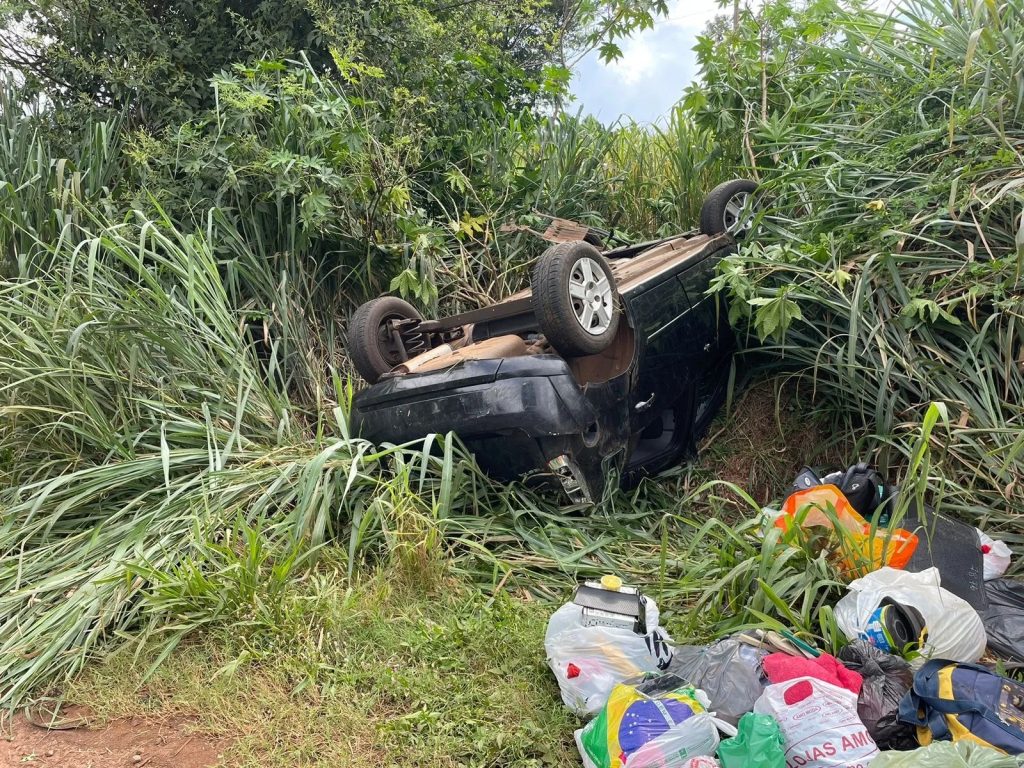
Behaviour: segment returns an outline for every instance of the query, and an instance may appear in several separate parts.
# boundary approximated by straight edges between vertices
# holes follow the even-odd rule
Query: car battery
[[[645,600],[639,589],[622,585],[618,578],[605,576],[600,582],[585,582],[577,586],[573,598],[573,603],[581,607],[583,626],[601,626],[629,630],[642,635],[647,633],[647,625],[645,611]]]

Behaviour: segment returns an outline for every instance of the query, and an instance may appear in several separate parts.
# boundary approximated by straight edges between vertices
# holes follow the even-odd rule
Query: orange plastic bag
[[[796,492],[786,499],[782,513],[774,523],[788,534],[796,523],[802,528],[821,527],[836,531],[839,537],[841,560],[843,570],[859,577],[886,565],[900,570],[907,565],[918,545],[918,535],[904,529],[871,529],[871,525],[855,510],[838,487],[831,485],[820,485]]]

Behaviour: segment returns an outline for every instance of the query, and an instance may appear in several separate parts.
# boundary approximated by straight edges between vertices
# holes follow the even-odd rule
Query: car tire
[[[708,194],[703,203],[700,214],[700,230],[702,234],[713,236],[725,233],[729,233],[738,240],[743,238],[749,231],[752,215],[739,219],[740,214],[751,209],[749,205],[752,196],[758,187],[752,180],[736,179],[719,184]]]
[[[421,314],[407,302],[394,296],[382,296],[360,305],[352,315],[348,331],[348,352],[354,366],[361,377],[371,384],[377,383],[381,376],[403,361],[401,352],[394,348],[387,335],[386,323],[391,320],[422,319]]]
[[[607,262],[594,245],[584,242],[571,242],[554,245],[544,252],[535,266],[531,282],[534,313],[540,330],[554,349],[563,356],[574,357],[595,354],[605,349],[615,337],[621,312],[613,274]]]

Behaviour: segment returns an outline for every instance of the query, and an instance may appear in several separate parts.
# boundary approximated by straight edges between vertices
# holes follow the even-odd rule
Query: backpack
[[[853,508],[869,521],[880,504],[892,495],[892,490],[878,472],[864,463],[858,463],[842,471],[832,472],[820,478],[814,471],[806,467],[802,469],[792,485],[791,492],[796,492],[816,485],[831,484],[838,487]],[[887,523],[888,515],[885,521],[880,521],[880,525]]]
[[[939,659],[927,662],[915,675],[913,686],[900,702],[899,721],[917,727],[918,742],[926,746],[933,740],[969,740],[1011,755],[1024,754],[1024,684],[1003,677],[980,665],[957,663]]]

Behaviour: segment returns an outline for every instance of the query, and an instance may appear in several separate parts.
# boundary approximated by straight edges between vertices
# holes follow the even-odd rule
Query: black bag
[[[799,473],[792,486],[791,493],[818,485],[825,484],[836,485],[857,512],[869,520],[881,503],[891,496],[892,490],[885,482],[884,478],[875,470],[863,462],[851,466],[844,471],[836,471],[819,478],[814,471],[806,467]],[[882,525],[887,524],[887,519],[878,523]]]
[[[899,708],[902,697],[912,688],[913,674],[909,663],[900,657],[886,653],[862,640],[856,640],[841,649],[837,657],[850,669],[862,675],[863,685],[858,701],[858,715],[879,748],[885,750],[908,750],[918,747],[915,729],[911,726],[898,721]]]
[[[1024,662],[1024,582],[1003,578],[985,582],[988,606],[982,614],[983,621],[988,638],[988,647],[997,655],[1013,661]]]

